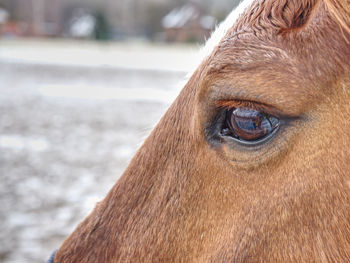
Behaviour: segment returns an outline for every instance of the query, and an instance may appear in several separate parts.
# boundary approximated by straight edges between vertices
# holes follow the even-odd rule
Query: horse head
[[[56,254],[55,262],[289,262],[350,262],[350,15],[350,1],[329,0],[245,0],[214,33],[204,49],[202,60],[175,101],[135,155],[124,173],[107,195],[65,241]]]

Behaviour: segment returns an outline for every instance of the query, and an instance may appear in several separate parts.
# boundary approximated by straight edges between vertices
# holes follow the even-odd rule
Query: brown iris
[[[234,108],[227,111],[226,120],[226,127],[223,131],[223,135],[229,135],[233,137],[242,141],[246,141],[251,142],[258,141],[264,138],[273,132],[277,128],[279,124],[279,120],[277,118],[264,113],[257,110],[244,108]]]

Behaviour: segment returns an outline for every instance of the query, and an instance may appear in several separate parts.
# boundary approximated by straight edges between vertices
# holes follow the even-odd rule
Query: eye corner
[[[208,143],[213,147],[219,146],[222,142],[223,138],[221,134],[226,117],[227,112],[226,114],[227,109],[225,108],[219,108],[217,113],[214,118],[215,119],[212,119],[204,130],[205,137]]]

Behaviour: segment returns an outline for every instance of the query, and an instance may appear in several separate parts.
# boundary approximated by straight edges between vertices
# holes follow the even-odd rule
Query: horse
[[[65,240],[55,255],[54,263],[87,262],[350,262],[350,40],[350,2],[346,0],[244,0],[216,30],[205,46],[202,60],[176,99],[135,155],[121,177],[107,195]]]

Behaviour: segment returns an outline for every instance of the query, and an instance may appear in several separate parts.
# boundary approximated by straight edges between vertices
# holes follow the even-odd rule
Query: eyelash
[[[277,117],[279,117],[279,113],[275,108],[265,104],[256,102],[255,101],[237,100],[227,100],[229,101],[223,100],[219,100],[221,101],[217,101],[216,105],[218,109],[225,109],[228,111],[232,109],[239,108],[245,108],[262,112],[269,115],[273,115]]]

